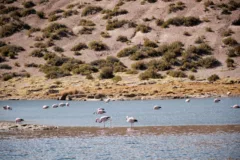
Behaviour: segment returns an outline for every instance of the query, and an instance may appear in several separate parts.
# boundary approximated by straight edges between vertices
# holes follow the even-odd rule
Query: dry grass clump
[[[65,51],[64,50],[64,49],[58,46],[54,46],[53,49],[55,51],[60,53]]]
[[[235,67],[234,63],[235,63],[233,59],[231,58],[227,58],[226,61],[227,67],[230,68],[234,68]]]
[[[5,73],[2,75],[2,79],[3,81],[7,81],[15,77],[30,77],[30,74],[24,71],[23,72],[17,73],[16,72],[10,73]]]
[[[191,16],[187,17],[177,17],[171,18],[166,21],[162,24],[162,27],[165,28],[169,27],[169,25],[181,26],[185,26],[189,27],[190,26],[195,26],[200,24],[201,22],[201,20],[199,18]]]
[[[119,7],[116,7],[112,10],[107,9],[109,10],[104,10],[103,9],[102,14],[106,14],[103,16],[103,19],[112,19],[113,17],[125,14],[129,13],[128,12],[128,11],[124,9],[119,9]]]
[[[125,20],[121,20],[116,19],[112,20],[108,20],[106,27],[106,30],[113,30],[119,28],[120,28],[124,25],[128,23],[129,22]]]
[[[17,54],[18,56],[18,53],[23,51],[26,50],[22,47],[14,45],[5,45],[1,47],[0,46],[0,50],[1,56],[5,57],[9,57],[13,59],[14,59]]]
[[[99,77],[101,79],[109,79],[114,77],[113,70],[113,68],[111,67],[103,67],[101,70]]]
[[[79,67],[75,68],[73,71],[74,74],[88,75],[92,73],[98,72],[98,69],[95,67],[89,64],[80,64]]]
[[[13,68],[7,64],[0,64],[0,69],[12,70],[11,69]]]
[[[79,25],[82,26],[95,26],[95,23],[93,21],[84,19],[81,19]]]
[[[165,71],[171,69],[171,65],[167,62],[163,60],[152,60],[147,63],[147,68],[151,68],[158,71]]]
[[[33,57],[39,57],[39,58],[44,56],[44,53],[47,51],[44,49],[36,49],[32,51],[29,55]]]
[[[89,46],[89,48],[95,51],[102,51],[110,49],[109,48],[106,44],[101,41],[93,41],[91,42],[90,42],[88,46]]]
[[[213,68],[218,67],[221,63],[214,57],[208,57],[204,58],[203,57],[200,61],[199,59],[199,65],[205,68]]]
[[[26,1],[21,4],[26,8],[31,8],[35,6],[35,5],[36,4],[31,1]]]
[[[118,36],[116,40],[122,42],[128,42],[129,41],[127,37],[125,36],[120,36],[122,35]]]
[[[175,12],[182,10],[184,10],[186,7],[184,3],[180,1],[176,3],[177,4],[173,3],[169,4],[169,8],[168,12],[170,13]]]
[[[233,46],[237,45],[238,43],[234,38],[230,37],[223,39],[223,43],[226,45]]]
[[[230,29],[223,31],[221,35],[221,36],[226,37],[230,36],[235,33]]]
[[[144,44],[142,44],[146,47],[158,48],[156,47],[158,47],[157,43],[154,42],[146,38],[145,40],[144,38]]]
[[[143,61],[138,61],[136,62],[131,65],[131,67],[132,69],[137,70],[146,70],[148,68],[146,63]]]
[[[166,73],[170,76],[178,78],[184,78],[188,76],[182,71],[178,71],[172,70],[173,71],[169,71]]]
[[[85,49],[89,48],[88,47],[85,43],[78,43],[78,44],[72,47],[71,51],[79,51]]]
[[[110,38],[111,37],[109,33],[107,32],[102,32],[100,33],[103,38]]]
[[[79,32],[79,34],[92,34],[92,31],[95,29],[92,27],[83,27]]]
[[[231,57],[236,57],[240,56],[240,45],[238,45],[228,50],[228,56]]]
[[[136,28],[136,32],[141,31],[143,33],[147,33],[151,31],[151,27],[147,26],[143,24],[139,24]]]
[[[84,16],[86,16],[96,14],[101,11],[102,11],[102,8],[98,6],[88,6],[84,8],[81,15]]]
[[[139,75],[139,79],[142,80],[154,79],[158,79],[162,78],[161,74],[157,73],[158,72],[152,69],[149,69],[145,71]]]
[[[216,74],[214,74],[210,76],[209,75],[208,80],[209,82],[213,82],[219,80],[221,78]]]

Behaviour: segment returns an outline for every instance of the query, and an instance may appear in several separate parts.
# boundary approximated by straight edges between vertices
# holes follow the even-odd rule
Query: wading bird
[[[104,125],[104,129],[105,127],[105,123],[106,121],[110,121],[110,128],[111,126],[111,117],[109,116],[103,116],[99,118],[97,118],[95,122],[102,123],[103,121]]]
[[[12,110],[12,108],[11,107],[7,105],[8,106],[3,106],[3,109],[6,110]]]
[[[190,99],[186,99],[185,102],[190,102]]]
[[[215,101],[213,102],[217,103],[221,101],[221,100],[217,98],[213,100]]]
[[[106,98],[108,99],[104,99],[105,104],[106,103],[109,103],[110,102],[110,98]]]
[[[131,129],[133,125],[135,122],[138,122],[138,120],[132,117],[130,117],[126,116],[126,121],[129,123],[131,123]]]
[[[53,103],[52,108],[57,108],[58,106],[58,104],[54,104]]]
[[[48,107],[50,106],[45,105],[41,108],[46,109],[50,108]]]
[[[236,104],[231,107],[233,108],[240,108],[240,106]]]
[[[102,114],[106,113],[105,109],[103,108],[98,108],[96,112],[92,113],[95,114]]]
[[[154,110],[158,110],[162,107],[157,105],[156,105],[153,107]]]
[[[16,123],[20,123],[20,122],[24,121],[24,119],[18,118],[16,118],[15,121]]]

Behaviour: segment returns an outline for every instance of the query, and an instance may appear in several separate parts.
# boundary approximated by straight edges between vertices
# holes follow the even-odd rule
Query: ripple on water
[[[213,134],[205,134],[177,135],[170,134],[168,135],[154,135],[132,136],[106,136],[88,137],[66,138],[49,138],[27,139],[13,139],[1,140],[0,147],[0,154],[2,159],[7,160],[23,160],[30,159],[59,160],[92,159],[117,159],[115,160],[124,159],[227,159],[229,158],[240,159],[240,154],[239,150],[240,146],[240,133],[215,133]]]

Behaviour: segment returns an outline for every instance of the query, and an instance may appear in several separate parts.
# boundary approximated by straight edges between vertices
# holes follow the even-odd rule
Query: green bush
[[[103,10],[102,13],[107,15],[103,16],[103,19],[111,19],[112,17],[121,15],[129,13],[128,12],[128,11],[124,9],[120,9],[117,7],[112,10]]]
[[[132,69],[137,70],[146,70],[147,68],[147,64],[143,61],[138,61],[134,63],[131,65],[131,67]]]
[[[119,28],[120,28],[124,25],[128,23],[128,21],[124,20],[120,20],[117,19],[113,20],[108,20],[106,27],[106,30],[113,30]]]
[[[121,35],[117,37],[117,41],[124,42],[128,42],[128,38],[125,36],[121,36]]]
[[[184,78],[188,76],[183,72],[181,71],[176,71],[172,70],[173,71],[169,71],[166,73],[170,76],[180,78]]]
[[[0,27],[0,38],[7,37],[13,35],[13,34],[25,29],[30,29],[30,26],[20,21],[16,22],[13,21],[9,23],[6,23]]]
[[[240,56],[240,45],[238,45],[228,50],[228,56],[231,57],[236,57]]]
[[[240,16],[239,18],[233,21],[232,24],[233,25],[239,26],[240,24]]]
[[[138,46],[133,46],[131,47],[125,48],[119,52],[118,51],[117,57],[126,57],[133,54],[133,53],[137,52],[138,48]]]
[[[62,68],[55,66],[51,66],[45,65],[41,67],[41,71],[45,73],[46,78],[53,79],[62,77],[69,76],[70,74],[70,72],[69,71],[65,71],[61,69]]]
[[[147,26],[143,24],[139,24],[136,28],[136,32],[141,31],[143,33],[147,33],[151,31],[151,27]]]
[[[153,79],[157,79],[162,78],[161,74],[157,73],[156,71],[152,69],[149,69],[145,71],[139,75],[139,79],[142,80],[147,80],[152,78]]]
[[[95,28],[89,27],[83,27],[79,32],[79,34],[92,34],[92,32],[94,29]]]
[[[46,48],[48,46],[46,44],[41,42],[38,42],[34,44],[34,47],[39,48]]]
[[[6,44],[5,42],[1,41],[0,42],[0,47],[7,45]]]
[[[162,26],[164,22],[164,20],[162,19],[156,19],[155,23],[156,23],[157,26]]]
[[[43,36],[48,38],[52,35],[57,34],[55,33],[59,32],[59,29],[61,32],[61,29],[67,29],[67,26],[63,24],[55,23],[50,24],[48,27],[47,26],[44,30],[43,28]]]
[[[21,16],[24,17],[25,17],[32,14],[36,14],[37,13],[35,9],[25,9],[21,11]]]
[[[177,17],[171,18],[166,21],[162,24],[162,27],[166,28],[167,27],[170,25],[181,26],[195,26],[200,24],[201,22],[201,20],[200,19],[195,17],[190,16],[188,17]]]
[[[23,2],[22,5],[26,8],[30,8],[35,6],[35,4],[31,1],[25,1],[27,2]]]
[[[138,71],[136,70],[132,70],[130,69],[126,71],[126,74],[138,74]]]
[[[148,39],[144,39],[144,46],[147,47],[157,48],[158,47],[157,43],[154,42]]]
[[[147,68],[151,68],[158,71],[163,71],[171,69],[171,65],[167,62],[162,60],[152,60],[148,62],[147,67]]]
[[[35,57],[39,57],[39,58],[44,56],[44,55],[43,51],[45,51],[40,49],[37,49],[33,50],[30,54],[30,56]]]
[[[102,8],[98,6],[88,6],[84,8],[81,15],[84,16],[92,15],[97,13],[103,10],[102,9]]]
[[[40,65],[38,65],[34,63],[27,63],[23,65],[26,67],[31,67],[36,68]]]
[[[7,64],[0,64],[0,69],[4,69],[11,70],[13,68]]]
[[[64,49],[58,46],[54,46],[53,49],[54,51],[59,52],[64,52]]]
[[[26,72],[18,73],[12,72],[14,73],[4,73],[2,76],[3,81],[7,81],[15,77],[30,77],[30,74]]]
[[[213,82],[220,79],[218,75],[215,74],[211,75],[209,78],[208,76],[208,81],[211,82]]]
[[[195,76],[193,75],[189,75],[188,78],[193,81],[194,79],[195,81]]]
[[[176,3],[177,4],[171,3],[169,6],[169,10],[168,11],[169,13],[176,12],[182,10],[184,10],[186,7],[184,3],[180,1]]]
[[[104,38],[110,38],[111,37],[108,32],[101,32],[101,36]]]
[[[235,67],[234,64],[234,60],[230,58],[227,58],[226,63],[227,63],[227,67],[230,68],[234,68]]]
[[[113,82],[115,82],[116,83],[122,80],[121,76],[115,76],[112,78]]]
[[[88,47],[85,43],[80,43],[74,46],[73,47],[71,50],[72,51],[79,51],[85,49],[89,48]]]
[[[45,17],[45,13],[42,11],[37,11],[36,15],[37,13],[37,15],[40,19],[44,19]]]
[[[103,69],[102,67],[99,77],[101,79],[109,79],[114,77],[113,73],[113,69],[110,67],[104,67]]]
[[[13,45],[7,45],[0,47],[0,52],[3,57],[11,57],[12,55],[14,56],[18,55],[16,54],[23,51],[25,51],[25,49],[19,46]]]
[[[88,46],[89,46],[89,48],[95,51],[99,51],[108,50],[108,46],[102,42],[100,41],[93,41],[91,42],[90,42]]]
[[[89,64],[82,64],[80,65],[79,66],[79,67],[74,69],[73,72],[75,74],[88,75],[95,72],[98,72],[98,69],[97,68],[92,66]]]
[[[223,37],[227,37],[232,35],[234,32],[230,29],[223,31],[223,33],[221,34]]]
[[[82,26],[95,26],[95,22],[94,24],[91,20],[81,19],[79,25]]]
[[[230,37],[223,39],[223,43],[226,45],[233,46],[237,45],[238,43],[234,38]]]
[[[213,68],[217,67],[221,64],[216,58],[212,57],[207,57],[199,60],[199,65],[205,68]]]

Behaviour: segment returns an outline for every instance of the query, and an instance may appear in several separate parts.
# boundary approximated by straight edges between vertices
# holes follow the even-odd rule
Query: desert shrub
[[[95,79],[94,78],[91,74],[87,74],[89,75],[86,75],[86,79],[91,80]]]
[[[92,34],[92,32],[94,29],[95,28],[89,27],[83,27],[79,32],[79,34]]]
[[[76,51],[74,53],[75,56],[79,56],[82,55],[80,52]]]
[[[37,68],[39,66],[37,64],[33,63],[25,63],[24,66],[26,67],[30,67]]]
[[[213,32],[212,28],[211,27],[207,27],[204,29],[208,32]]]
[[[238,43],[234,38],[230,37],[223,39],[223,43],[226,45],[233,46],[238,44]]]
[[[221,64],[216,58],[212,57],[207,57],[199,60],[199,65],[205,68],[213,68],[219,66]]]
[[[164,21],[163,19],[156,19],[155,22],[157,26],[159,26],[163,25]]]
[[[117,41],[124,42],[128,42],[128,38],[125,36],[121,36],[121,35],[117,37]]]
[[[124,9],[120,9],[117,7],[112,10],[103,10],[102,13],[107,15],[103,16],[103,19],[111,19],[112,17],[121,15],[129,13],[128,12],[128,11]]]
[[[142,47],[138,49],[137,52],[136,52],[131,55],[130,54],[130,59],[133,60],[139,60],[149,57],[156,57],[161,55],[161,53],[157,52],[154,48],[148,47]]]
[[[213,82],[220,79],[218,75],[216,74],[214,74],[210,76],[209,75],[208,80],[209,82]]]
[[[41,42],[38,42],[34,44],[34,47],[39,48],[46,48],[48,46],[46,44]]]
[[[4,69],[9,70],[13,68],[7,64],[0,64],[0,69]]]
[[[58,46],[54,46],[53,49],[54,51],[59,52],[64,52],[64,49]]]
[[[208,44],[204,43],[200,44],[197,48],[196,46],[194,53],[198,54],[199,55],[207,55],[211,54],[212,50],[213,50]]]
[[[10,4],[18,0],[1,0],[0,3],[6,4]]]
[[[49,15],[48,17],[48,21],[51,22],[56,21],[62,17],[59,15]]]
[[[146,0],[150,3],[154,3],[158,1],[157,0]]]
[[[9,7],[4,6],[4,8],[2,5],[0,12],[0,14],[8,14],[15,11],[18,11],[20,8],[13,6],[7,6]]]
[[[121,76],[115,76],[112,78],[113,82],[115,82],[116,83],[122,80]]]
[[[70,74],[70,72],[68,71],[64,71],[59,67],[55,66],[51,66],[46,65],[42,66],[40,70],[45,73],[45,77],[49,79],[53,79],[62,77],[69,76]]]
[[[18,67],[22,66],[17,62],[16,63],[15,61],[14,66]]]
[[[25,29],[30,29],[30,26],[20,21],[16,21],[16,22],[12,20],[13,21],[9,23],[5,23],[1,26],[0,31],[0,38],[7,37],[13,35],[13,34]]]
[[[133,54],[134,53],[138,50],[138,46],[134,46],[132,47],[124,48],[124,49],[119,52],[118,52],[117,56],[120,57],[126,57]]]
[[[128,21],[127,25],[128,23],[128,28],[133,28],[137,27],[137,24],[133,21]]]
[[[74,69],[73,72],[75,74],[88,75],[95,72],[98,72],[98,69],[95,67],[89,64],[83,64],[79,65],[79,67]]]
[[[101,32],[101,36],[104,38],[110,38],[111,37],[108,32]]]
[[[205,36],[199,36],[195,41],[196,45],[197,44],[205,43]]]
[[[103,10],[102,9],[102,8],[98,6],[88,6],[84,8],[81,15],[84,16],[92,15],[97,13]]]
[[[128,69],[126,72],[126,74],[138,74],[138,72],[139,71],[135,70]]]
[[[180,78],[184,78],[188,76],[182,71],[177,71],[171,70],[173,71],[169,71],[166,73],[170,76]]]
[[[185,31],[184,31],[183,35],[187,36],[191,36],[191,34],[189,32]]]
[[[240,56],[240,45],[238,45],[228,50],[228,56],[231,57],[236,57]]]
[[[113,66],[114,71],[113,69],[114,73],[119,72],[125,72],[127,67],[121,62],[116,62],[118,63],[114,63],[114,68]]]
[[[147,47],[157,48],[158,47],[157,43],[154,42],[148,39],[144,39],[144,46]]]
[[[226,61],[227,67],[230,68],[234,68],[235,67],[234,64],[234,60],[230,58],[227,58]]]
[[[79,25],[82,26],[95,26],[95,22],[94,24],[91,20],[81,19]]]
[[[189,75],[188,78],[193,81],[194,79],[195,81],[195,76],[193,75]]]
[[[25,49],[19,46],[13,45],[7,45],[0,47],[0,52],[3,57],[7,57],[14,58],[17,54],[18,53],[25,50]]]
[[[7,44],[3,41],[0,41],[0,47],[5,46]]]
[[[32,8],[28,9],[25,9],[21,11],[21,16],[24,17],[25,17],[32,14],[36,14],[36,10],[34,9],[30,9]]]
[[[33,50],[30,54],[30,56],[35,57],[39,57],[39,58],[44,56],[44,50],[40,49],[37,49]]]
[[[230,29],[223,31],[223,33],[221,34],[223,37],[227,37],[232,35],[234,32]]]
[[[184,10],[184,8],[186,8],[185,4],[182,2],[180,1],[175,4],[173,3],[169,4],[169,8],[168,12],[170,13],[175,12],[182,10]]]
[[[100,41],[93,41],[91,42],[90,42],[88,46],[89,46],[89,48],[95,51],[99,51],[108,50],[108,46],[102,42]]]
[[[166,28],[167,27],[170,25],[181,26],[195,26],[200,24],[201,22],[201,20],[200,19],[195,17],[190,16],[188,17],[177,17],[171,18],[166,21],[162,24],[162,27]]]
[[[6,60],[5,57],[4,58],[1,54],[0,57],[0,63],[5,61]]]
[[[240,24],[240,16],[239,18],[233,21],[232,24],[233,25],[239,26]]]
[[[26,8],[30,8],[35,6],[35,4],[31,1],[25,1],[27,2],[23,2],[22,5]]]
[[[55,23],[50,24],[48,27],[47,26],[44,30],[43,28],[43,36],[48,38],[52,35],[56,34],[56,32],[62,29],[67,29],[67,26],[63,24]]]
[[[30,74],[26,72],[17,73],[13,72],[14,73],[5,73],[2,75],[2,79],[5,81],[7,81],[15,77],[30,77]]]
[[[44,19],[45,17],[45,13],[42,11],[37,11],[36,15],[37,13],[37,15],[40,19]]]
[[[184,71],[187,70],[196,70],[198,68],[198,64],[195,62],[190,62],[187,61],[183,62],[183,64],[180,68],[180,70]]]
[[[106,27],[106,30],[113,30],[119,28],[120,28],[124,25],[128,23],[128,21],[124,20],[120,20],[117,19],[113,20],[108,20]]]
[[[66,10],[68,11],[64,11],[63,16],[65,18],[69,17],[73,15],[77,15],[79,12],[76,10]]]
[[[72,47],[71,51],[79,51],[85,49],[89,48],[88,47],[85,43],[80,43]]]
[[[114,77],[113,70],[111,67],[104,67],[103,69],[102,67],[99,77],[101,79],[109,79]]]
[[[136,28],[136,32],[141,31],[143,33],[147,33],[151,31],[151,27],[147,26],[143,24],[139,24]]]
[[[152,60],[148,62],[147,67],[150,68],[151,68],[158,71],[163,71],[171,69],[171,65],[167,62],[162,60]]]
[[[137,70],[146,70],[147,68],[147,64],[143,61],[138,61],[134,63],[131,65],[131,67],[132,69]]]
[[[142,80],[147,80],[152,78],[153,79],[157,79],[162,78],[161,74],[157,73],[156,71],[152,69],[149,69],[145,71],[139,75],[139,79]]]
[[[213,6],[215,4],[210,0],[208,0],[204,2],[204,6],[206,7]]]

